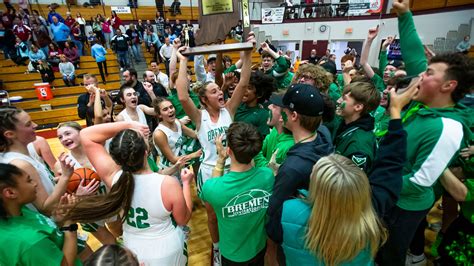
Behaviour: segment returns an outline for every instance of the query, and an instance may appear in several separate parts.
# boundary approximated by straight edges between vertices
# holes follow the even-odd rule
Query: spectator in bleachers
[[[176,19],[175,23],[172,26],[172,32],[178,37],[180,36],[183,29],[183,25],[181,24],[179,19]]]
[[[164,35],[165,39],[167,37],[169,38],[171,43],[178,37],[172,32],[171,27],[166,27],[165,30],[165,37]]]
[[[29,14],[24,11],[24,10],[20,8],[18,11],[17,15],[16,16],[22,21],[24,25],[31,25],[30,22],[30,18]]]
[[[52,31],[54,41],[58,44],[58,45],[62,50],[64,47],[64,45],[68,38],[70,34],[70,29],[64,23],[60,22],[58,18],[56,16],[52,16],[52,21],[54,22],[50,25],[51,33]]]
[[[52,41],[49,35],[48,29],[44,26],[37,23],[38,22],[33,22],[32,27],[32,40],[34,44],[42,50],[45,55],[49,54],[48,53],[48,46]]]
[[[150,70],[146,70],[143,75],[143,79],[145,82],[149,82],[153,87],[153,91],[156,97],[168,97],[168,93],[165,87],[161,84],[157,82],[156,82],[155,78],[156,78],[155,74],[151,71]]]
[[[56,13],[55,9],[50,5],[48,5],[49,12],[48,15],[48,22],[49,24],[53,24],[54,22],[53,17],[56,17],[59,22],[64,23],[65,20],[64,19],[60,14]]]
[[[86,25],[86,21],[82,16],[80,12],[77,12],[76,15],[76,20],[78,23],[80,27],[81,33],[83,37],[86,36],[86,31],[85,27]]]
[[[84,43],[83,33],[81,31],[80,26],[78,22],[75,22],[71,30],[72,36],[72,40],[74,44],[77,48],[77,51],[79,55],[80,56],[84,55],[83,51]]]
[[[70,62],[77,68],[79,68],[80,55],[79,54],[78,49],[74,44],[73,42],[69,41],[68,40],[65,44],[65,48],[63,50],[63,54],[65,55],[69,62]]]
[[[181,4],[179,0],[174,0],[174,1],[171,5],[169,11],[171,11],[173,16],[178,15],[176,14],[181,14],[180,6]]]
[[[164,19],[159,11],[157,11],[156,14],[155,21],[157,30],[157,34],[160,36],[163,36],[164,34],[164,24],[165,20]]]
[[[118,16],[115,11],[112,11],[111,14],[110,23],[113,29],[114,33],[115,34],[122,24],[123,24],[121,20]]]
[[[31,38],[31,31],[30,27],[26,26],[19,18],[15,18],[13,22],[14,23],[13,30],[14,34],[18,37],[24,42],[29,42]]]
[[[154,27],[151,21],[151,20],[148,19],[147,21],[146,19],[145,30],[148,29],[149,29],[153,32],[156,32]]]
[[[36,45],[32,44],[31,47],[28,57],[29,57],[30,62],[28,66],[28,70],[31,72],[32,71],[36,71],[37,69],[39,59],[40,60],[46,60],[46,56],[43,51],[39,49]]]
[[[70,62],[68,60],[66,56],[61,54],[60,58],[61,62],[59,64],[59,70],[62,76],[64,82],[68,87],[71,86],[75,86],[75,69],[74,65]]]
[[[137,25],[136,24],[136,29],[140,32],[141,36],[144,36],[145,32],[145,25],[141,19],[139,19]]]
[[[111,45],[116,53],[117,54],[120,65],[120,71],[123,71],[124,69],[129,67],[128,49],[130,44],[130,39],[127,34],[122,34],[121,30],[117,28],[116,35],[112,37],[111,41]]]
[[[85,119],[88,127],[94,125],[94,99],[95,93],[94,88],[98,88],[98,82],[96,76],[92,75],[86,74],[83,79],[84,86],[86,90],[86,93],[82,94],[78,97],[77,108],[78,115],[81,119]],[[101,99],[102,108],[105,109],[106,105],[104,99]]]
[[[108,76],[107,65],[105,56],[107,53],[106,49],[101,45],[97,38],[94,38],[92,42],[91,55],[95,60],[96,60],[102,80],[103,84],[106,84],[106,80],[104,75],[104,71],[106,76]]]
[[[15,17],[15,15],[9,10],[11,9],[7,9],[7,11],[3,12],[3,10],[0,10],[0,15],[2,19],[2,23],[6,29],[11,29],[13,26],[13,21]]]
[[[4,35],[0,37],[0,46],[4,53],[4,58],[7,59],[11,57],[11,53],[16,53],[15,45],[15,41],[16,37],[11,29],[5,28],[3,24],[1,22],[0,25],[0,31],[4,31]]]
[[[66,20],[65,18],[64,24],[70,28],[71,30],[73,25],[76,21],[71,15],[71,12],[67,11],[69,12],[66,12]]]
[[[132,22],[129,26],[129,29],[127,29],[126,33],[131,39],[131,44],[132,42],[131,49],[132,47],[133,56],[138,64],[141,60],[141,49],[142,37],[140,33],[135,27],[135,26]]]
[[[102,30],[102,26],[100,21],[98,17],[94,17],[96,18],[91,18],[91,25],[93,32],[95,35],[100,41],[103,45],[105,43],[105,39]]]
[[[155,77],[155,81],[159,83],[165,87],[165,88],[169,88],[169,77],[164,73],[160,71],[160,69],[159,65],[156,61],[152,61],[150,64],[150,70],[154,73]]]
[[[153,60],[156,61],[158,60],[157,56],[160,50],[159,50],[162,45],[156,33],[152,32],[151,29],[147,28],[146,30],[146,34],[144,37],[145,44],[148,52],[151,52],[153,55]]]
[[[167,19],[166,17],[164,25],[165,30],[167,28],[171,28],[172,25],[168,17]]]
[[[101,22],[102,32],[102,33],[104,37],[105,47],[106,45],[107,49],[110,49],[110,43],[112,35],[112,31],[110,26],[111,26],[109,21],[106,20],[106,21]]]
[[[166,73],[169,77],[170,73],[169,68],[170,60],[173,48],[171,44],[170,45],[170,40],[169,38],[165,38],[165,44],[161,46],[159,53],[162,61],[165,65],[166,71]]]
[[[56,43],[52,42],[49,45],[47,62],[51,64],[54,70],[55,68],[57,72],[58,65],[59,67],[60,59],[59,58],[61,54],[63,54],[62,50],[60,49]]]
[[[32,10],[31,19],[32,22],[36,22],[35,21],[39,24],[37,25],[41,25],[47,28],[48,24],[47,20],[40,15],[38,11],[39,10]]]
[[[55,81],[55,76],[52,68],[50,64],[45,60],[39,60],[38,63],[38,70],[41,76],[43,82],[47,82],[51,84],[52,86],[54,79]]]
[[[18,65],[22,65],[27,66],[26,62],[29,58],[28,59],[29,50],[27,45],[18,37],[16,37],[15,42],[16,40],[15,47],[15,51],[10,53],[10,58]]]

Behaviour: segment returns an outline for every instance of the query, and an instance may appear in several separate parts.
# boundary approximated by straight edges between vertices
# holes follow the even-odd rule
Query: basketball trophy
[[[196,47],[190,47],[183,51],[183,55],[192,55],[218,53],[235,51],[252,50],[254,46],[249,42],[225,44],[219,44],[225,41],[228,34],[232,28],[236,26],[241,19],[243,20],[243,26],[245,39],[250,31],[249,0],[244,0],[238,1],[234,0],[199,0],[199,12],[200,16],[199,21],[199,29],[194,39],[195,41]]]

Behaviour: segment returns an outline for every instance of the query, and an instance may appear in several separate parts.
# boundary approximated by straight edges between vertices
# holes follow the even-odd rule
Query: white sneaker
[[[221,266],[221,257],[220,250],[218,249],[213,248],[213,266]]]
[[[120,68],[120,71],[124,71],[124,68]]]
[[[406,260],[405,265],[408,266],[426,266],[427,264],[427,259],[425,255],[426,254],[418,255],[414,255],[409,252],[407,252]]]

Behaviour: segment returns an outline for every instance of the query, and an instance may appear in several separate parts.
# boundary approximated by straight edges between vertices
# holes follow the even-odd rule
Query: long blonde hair
[[[315,164],[311,175],[308,200],[312,208],[308,224],[308,230],[306,234],[306,247],[327,265],[337,265],[353,259],[364,249],[370,249],[373,258],[378,249],[385,241],[387,237],[386,231],[373,208],[371,198],[371,191],[368,179],[364,172],[348,159],[340,155],[333,154],[322,158]]]

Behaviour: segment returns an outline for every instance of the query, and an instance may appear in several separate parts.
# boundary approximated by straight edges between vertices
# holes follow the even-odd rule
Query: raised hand
[[[57,206],[53,211],[52,214],[53,219],[58,223],[63,224],[69,224],[67,225],[74,223],[71,221],[64,221],[64,219],[67,213],[77,204],[78,200],[74,195],[68,194],[67,193],[62,196],[61,197]]]
[[[60,163],[61,168],[62,178],[65,178],[69,180],[74,170],[74,162],[70,157],[69,155],[64,152],[62,152],[58,158],[58,160]]]
[[[387,37],[384,41],[382,45],[382,50],[386,50],[392,43],[396,37],[396,35],[394,36],[390,36],[392,35],[388,36]]]
[[[81,179],[81,180],[77,189],[75,193],[76,196],[85,196],[94,194],[96,192],[100,185],[100,181],[96,180],[97,179],[92,179],[88,184],[84,186],[85,179]]]
[[[224,83],[225,87],[227,87],[231,86],[234,81],[235,77],[235,74],[232,72],[228,72],[230,73],[225,74],[224,79]]]
[[[145,90],[149,93],[153,91],[153,86],[150,82],[146,82],[146,81],[142,83]]]
[[[185,116],[180,119],[179,120],[181,123],[185,125],[191,122],[191,118],[190,120],[189,116]]]
[[[188,168],[184,168],[181,170],[181,174],[180,176],[183,183],[183,184],[188,183],[188,184],[192,183],[192,182],[194,178],[194,173],[190,170]]]
[[[219,157],[224,159],[228,157],[227,151],[222,142],[224,137],[223,135],[219,135],[215,140],[216,147],[217,151]]]
[[[181,47],[181,42],[179,38],[175,38],[173,41],[173,48],[178,49],[179,49],[180,45]]]
[[[379,30],[379,25],[376,25],[378,26],[369,29],[367,38],[371,40],[375,39],[377,37]]]
[[[409,0],[394,0],[393,3],[393,7],[399,16],[406,13],[410,11],[409,6],[410,3]]]
[[[394,87],[390,91],[390,101],[389,108],[392,116],[393,111],[399,114],[403,108],[405,106],[409,103],[416,94],[418,92],[419,88],[418,88],[421,81],[420,77],[413,80],[412,81],[407,89],[402,92],[402,91],[397,92]]]
[[[186,50],[188,48],[184,46],[182,47],[180,47],[177,51],[176,53],[177,57],[180,61],[185,60],[187,60],[187,57],[183,55],[182,56],[182,52]]]

